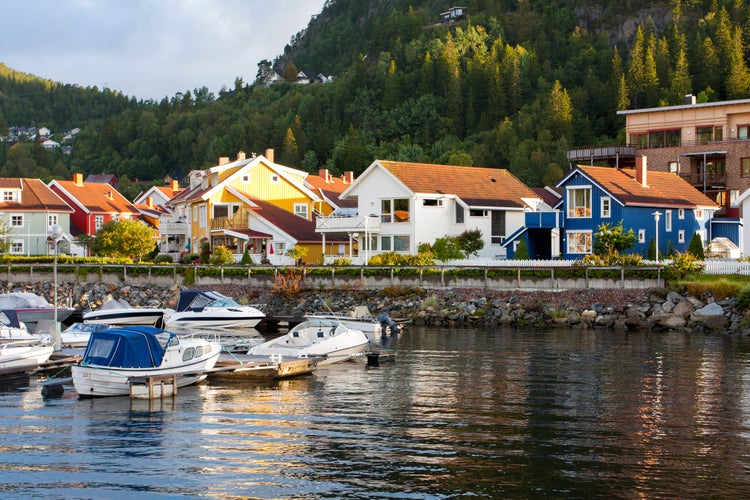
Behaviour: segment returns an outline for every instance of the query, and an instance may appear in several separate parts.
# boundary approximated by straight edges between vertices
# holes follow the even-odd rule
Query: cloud
[[[85,86],[108,87],[138,98],[159,100],[184,91],[205,86],[212,92],[218,92],[223,87],[232,88],[237,76],[249,83],[254,80],[258,62],[263,59],[272,59],[281,53],[293,35],[307,26],[310,16],[322,10],[324,0],[131,0],[41,0],[34,2],[13,2],[5,5],[0,27],[0,61],[14,69],[57,81]]]

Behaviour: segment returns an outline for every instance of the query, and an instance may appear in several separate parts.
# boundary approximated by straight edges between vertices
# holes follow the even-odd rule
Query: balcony
[[[159,232],[160,236],[176,235],[180,235],[184,236],[188,234],[189,225],[185,222],[181,221],[172,221],[160,220],[159,225]]]
[[[589,162],[605,160],[613,161],[624,158],[628,158],[632,160],[635,156],[635,146],[625,145],[616,145],[612,146],[595,146],[575,148],[567,151],[567,159],[572,163],[588,161]]]
[[[528,229],[549,229],[562,227],[562,212],[558,211],[554,211],[550,212],[525,212],[525,227]]]
[[[726,173],[715,173],[709,172],[705,174],[702,172],[694,172],[683,172],[679,174],[681,178],[700,190],[703,191],[704,186],[708,189],[717,189],[721,190],[726,189],[727,183],[727,177]]]
[[[248,215],[246,210],[240,210],[234,215],[227,217],[214,217],[211,221],[211,230],[236,229],[248,229]]]
[[[316,218],[316,232],[327,233],[348,233],[361,232],[380,233],[381,222],[378,216],[361,217],[357,216],[346,217],[338,216],[330,216],[328,217],[320,217]]]

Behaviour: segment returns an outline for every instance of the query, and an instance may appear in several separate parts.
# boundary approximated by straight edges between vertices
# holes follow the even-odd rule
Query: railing
[[[362,217],[358,216],[350,217],[345,217],[330,216],[326,217],[320,217],[316,218],[316,231],[325,232],[371,232],[375,233],[380,231],[381,222],[379,217]]]
[[[160,235],[187,235],[188,231],[188,224],[184,222],[170,222],[160,221],[159,226],[159,231]]]
[[[680,177],[689,183],[694,186],[702,187],[704,185],[711,187],[726,187],[727,179],[726,173],[711,173],[703,174],[699,172],[680,172]]]
[[[593,160],[606,158],[625,157],[635,157],[636,146],[626,145],[611,145],[609,146],[594,146],[574,148],[567,151],[567,159],[570,161]]]
[[[226,229],[246,229],[248,226],[248,218],[246,214],[238,214],[232,217],[216,217],[211,220],[211,230]]]

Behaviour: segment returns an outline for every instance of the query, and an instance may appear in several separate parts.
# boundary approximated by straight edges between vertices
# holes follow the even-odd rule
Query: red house
[[[110,184],[93,182],[84,182],[82,173],[75,173],[72,181],[53,180],[49,183],[49,187],[74,209],[70,217],[71,224],[83,234],[95,237],[97,231],[109,220],[137,219],[139,215],[139,210]]]

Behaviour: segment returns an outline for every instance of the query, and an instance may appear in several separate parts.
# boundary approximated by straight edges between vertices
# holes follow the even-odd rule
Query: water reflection
[[[203,385],[180,389],[177,398],[151,402],[116,398],[78,400],[69,386],[61,399],[43,401],[37,387],[0,389],[0,490],[13,496],[116,497],[134,493],[169,496],[363,498],[388,497],[398,498],[603,496],[740,497],[749,492],[750,350],[747,339],[718,336],[591,331],[437,330],[412,328],[396,337],[379,340],[397,351],[396,361],[368,370],[364,360],[322,367],[309,376],[267,383],[215,380]]]

